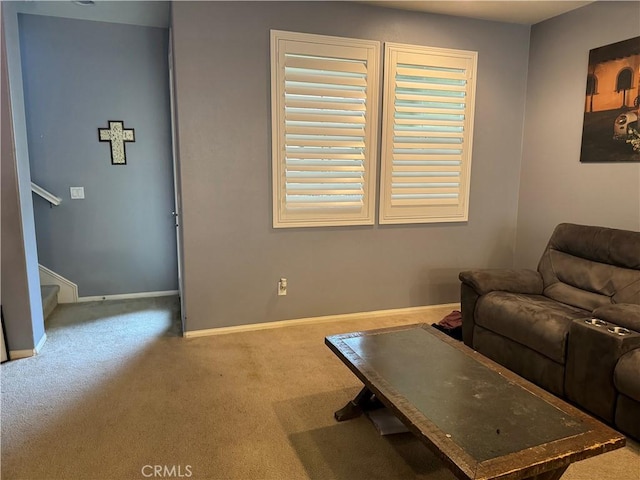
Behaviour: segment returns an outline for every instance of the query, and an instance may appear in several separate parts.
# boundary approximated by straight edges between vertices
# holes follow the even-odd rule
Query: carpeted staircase
[[[54,310],[58,304],[58,293],[61,288],[57,285],[41,285],[41,292],[43,309],[44,317],[45,321]]]

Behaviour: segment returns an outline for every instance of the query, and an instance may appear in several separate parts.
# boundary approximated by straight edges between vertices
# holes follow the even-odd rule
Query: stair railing
[[[49,202],[51,206],[57,206],[61,204],[62,200],[61,198],[56,196],[38,185],[31,181],[31,186],[32,192],[40,196],[44,199]]]

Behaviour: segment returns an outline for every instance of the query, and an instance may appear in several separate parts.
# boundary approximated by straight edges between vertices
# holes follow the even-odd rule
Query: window
[[[297,227],[374,224],[378,111],[377,107],[380,47],[380,42],[277,31],[271,31],[273,222],[274,227]]]
[[[385,44],[384,97],[380,215],[379,224],[467,221],[468,215],[475,86],[476,52],[393,44]]]
[[[629,68],[625,68],[618,74],[616,84],[616,93],[624,90],[628,90],[632,88],[632,70]]]
[[[620,108],[624,108],[627,104],[627,92],[631,89],[633,84],[632,77],[633,73],[630,68],[625,68],[618,74],[616,84],[616,92],[622,92],[622,103]]]

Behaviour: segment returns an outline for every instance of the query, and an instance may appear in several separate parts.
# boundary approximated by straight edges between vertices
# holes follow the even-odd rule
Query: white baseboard
[[[367,318],[376,318],[394,315],[411,314],[426,312],[438,308],[445,308],[460,309],[460,303],[452,303],[448,304],[444,304],[403,308],[395,309],[353,313],[296,319],[260,323],[189,331],[184,331],[183,337],[190,338],[225,334],[277,328],[305,324],[307,325],[338,321],[356,320]]]
[[[10,350],[9,355],[10,353],[10,359],[14,360],[31,357],[39,354],[43,347],[46,342],[47,337],[45,332],[37,344],[34,349],[14,350]]]
[[[10,360],[14,360],[31,357],[36,355],[36,353],[34,349],[27,349],[23,350],[10,350]]]
[[[57,285],[61,288],[58,293],[58,303],[62,304],[67,303],[74,303],[78,301],[78,285],[47,268],[42,265],[39,265],[39,276],[41,285]]]
[[[117,300],[128,299],[145,298],[160,297],[167,296],[178,295],[178,290],[171,290],[169,291],[162,291],[144,292],[125,294],[108,295],[100,296],[90,296],[80,297],[76,300],[79,302],[104,301],[105,300]]]

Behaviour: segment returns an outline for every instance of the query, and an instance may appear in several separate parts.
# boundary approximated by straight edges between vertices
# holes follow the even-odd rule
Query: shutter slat
[[[413,150],[424,150],[427,154],[429,153],[425,151],[435,150],[439,151],[443,149],[450,150],[457,150],[460,154],[462,149],[463,144],[459,143],[428,143],[399,142],[395,142],[393,145],[394,153],[413,153],[403,151],[408,149]]]
[[[296,112],[294,113],[285,113],[285,120],[292,121],[322,122],[333,123],[338,123],[365,124],[366,122],[366,116],[360,116],[336,115],[313,113],[315,114],[308,114]]]
[[[458,194],[459,188],[457,187],[449,188],[451,187],[436,187],[430,188],[426,187],[420,188],[396,188],[392,187],[392,195],[416,194],[433,195]]]
[[[305,58],[285,55],[285,67],[294,67],[298,68],[348,72],[362,74],[366,75],[367,71],[366,63],[362,61],[344,61],[332,60],[325,58],[315,58],[309,57]]]
[[[442,91],[463,93],[466,98],[467,88],[465,84],[459,84],[461,85],[446,83],[426,83],[422,84],[417,82],[407,82],[399,80],[396,83],[396,89],[395,94],[403,94],[420,95],[425,91],[442,90]]]
[[[286,183],[289,188],[294,188],[305,189],[309,188],[320,189],[327,189],[356,188],[352,185],[363,183],[364,179],[362,175],[354,176],[349,176],[343,175],[342,177],[338,176],[314,175],[307,176],[295,175],[290,174],[295,172],[290,172],[286,177]]]
[[[423,115],[444,113],[442,114],[459,114],[465,110],[464,106],[453,104],[446,106],[422,107],[424,106],[395,106],[395,111],[398,113],[406,113],[411,114],[411,118],[419,118]]]
[[[460,183],[460,176],[447,176],[449,177],[441,176],[433,176],[431,177],[427,176],[422,177],[406,177],[407,179],[411,179],[411,182],[405,182],[408,183]],[[392,183],[401,183],[399,178],[394,178]]]
[[[326,140],[321,137],[316,137],[318,138],[313,140],[309,139],[287,139],[287,146],[300,146],[302,147],[307,146],[330,147],[344,147],[365,148],[365,143],[364,138],[360,140],[336,140],[330,139]]]
[[[465,120],[465,113],[453,111],[452,110],[438,112],[434,111],[419,114],[407,112],[400,112],[394,111],[394,124],[403,124],[416,126],[421,124],[426,121],[439,120],[443,122],[460,122]]]
[[[351,210],[356,211],[360,210],[363,205],[363,201],[345,202],[331,202],[317,203],[299,202],[291,200],[288,200],[286,206],[286,210],[309,210],[311,211],[316,210],[325,212],[327,208],[332,208],[347,211]]]
[[[411,199],[397,198],[396,196],[392,196],[391,201],[392,206],[405,206],[409,207],[422,206],[453,205],[459,205],[459,198],[438,198],[416,199]]]
[[[439,101],[443,99],[464,101],[466,97],[465,90],[455,91],[448,89],[440,89],[438,90],[432,89],[427,90],[408,92],[405,93],[396,91],[396,99],[405,101],[409,100],[416,101],[423,101],[433,99]]]
[[[404,67],[399,65],[396,69],[396,74],[400,76],[407,76],[423,78],[438,78],[460,80],[466,80],[467,76],[466,71],[460,71],[456,72],[450,71],[443,71]]]
[[[293,82],[308,83],[323,84],[356,86],[366,88],[366,78],[360,78],[344,76],[321,75],[319,74],[314,75],[310,74],[285,73],[285,82]]]
[[[364,136],[364,128],[335,128],[323,127],[322,133],[327,135],[342,136]],[[295,126],[285,125],[285,134],[293,134],[308,135],[317,133],[317,127],[313,127]]]
[[[347,204],[352,204],[361,203],[358,195],[336,195],[338,194],[330,195],[295,195],[287,194],[286,196],[288,203],[300,203],[313,204],[324,203],[322,204],[331,203],[338,204],[342,203]]]
[[[345,98],[351,98],[366,99],[366,91],[342,89],[337,88],[333,89],[320,88],[307,85],[286,85],[284,90],[286,94],[308,95],[335,96]]]
[[[404,126],[418,128],[422,126],[431,126],[435,125],[452,126],[464,126],[464,118],[459,118],[464,116],[460,114],[449,114],[451,115],[441,116],[445,118],[431,118],[427,116],[422,116],[425,118],[394,118],[394,128],[396,129],[400,126]]]
[[[398,139],[402,139],[408,142],[412,139],[419,138],[423,138],[428,136],[442,138],[448,138],[452,139],[457,138],[462,140],[464,132],[460,129],[459,131],[449,131],[442,127],[436,127],[430,130],[415,131],[399,130],[394,131],[394,141],[398,141]]]
[[[461,169],[461,163],[460,159],[448,158],[447,159],[439,158],[438,159],[428,160],[421,159],[417,160],[393,160],[393,175],[397,171],[401,177],[405,175],[400,173],[400,172],[416,169],[416,171],[455,171]]]
[[[330,184],[353,183],[358,181],[362,179],[361,175],[360,177],[344,177],[340,178],[326,177],[289,177],[287,184],[298,184],[317,183]]]
[[[362,188],[352,189],[306,189],[292,188],[289,186],[287,186],[287,195],[361,195],[363,192]]]
[[[361,159],[302,159],[291,157],[285,159],[287,167],[292,168],[296,166],[309,166],[313,165],[318,166],[323,166],[330,168],[337,166],[363,166],[363,160]]]
[[[344,110],[366,111],[366,106],[364,103],[355,101],[353,103],[341,102],[317,101],[300,100],[288,99],[287,102],[287,107],[297,108],[314,109]]]
[[[456,97],[434,96],[425,96],[417,98],[407,99],[396,98],[395,105],[397,107],[409,107],[426,110],[427,112],[433,105],[438,106],[444,103],[446,108],[450,105],[456,108],[465,108],[465,99]]]
[[[364,166],[334,166],[330,167],[310,165],[297,165],[290,169],[287,167],[287,171],[312,172],[323,172],[327,171],[338,172],[359,172],[364,171]]]
[[[302,188],[293,186],[298,185],[324,185],[318,188],[336,189],[341,188],[340,184],[356,184],[354,183],[362,184],[364,180],[362,175],[353,177],[338,177],[316,176],[308,176],[302,177],[298,175],[295,176],[289,175],[286,176],[286,184],[292,188]],[[306,188],[311,188],[307,186]]]
[[[407,161],[438,160],[461,160],[462,157],[461,154],[449,154],[441,153],[435,154],[393,154],[394,161],[400,160]]]
[[[462,81],[432,78],[428,81],[424,80],[418,81],[415,78],[414,81],[409,81],[402,79],[398,79],[396,82],[396,88],[407,89],[432,89],[439,85],[448,89],[453,90],[462,91],[466,90],[466,84]]]
[[[449,171],[453,172],[460,171],[460,166],[455,166],[447,167],[446,169],[438,170],[432,165],[420,165],[417,161],[415,165],[402,165],[394,164],[393,171],[393,175],[398,174],[398,176],[402,176],[408,172],[436,172]]]

